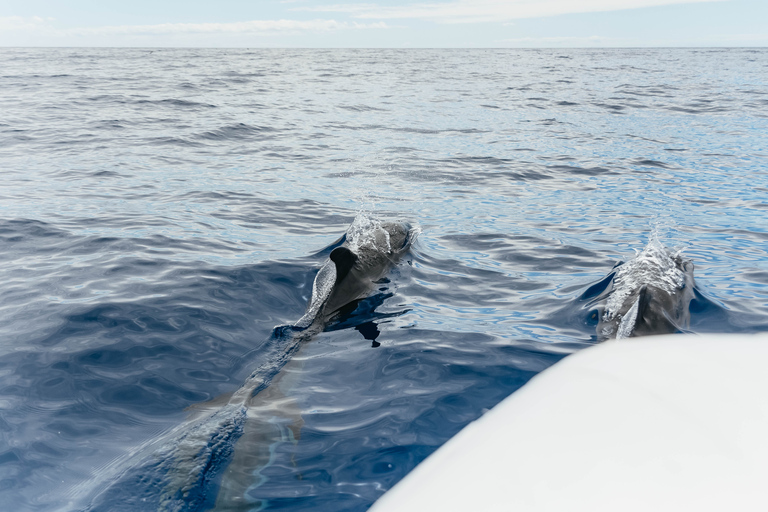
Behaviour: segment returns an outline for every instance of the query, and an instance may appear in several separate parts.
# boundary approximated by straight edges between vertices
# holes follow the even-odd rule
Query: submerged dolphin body
[[[613,273],[606,278],[610,283],[605,292],[593,301],[602,303],[602,307],[598,308],[599,320],[597,327],[598,339],[622,338],[679,332],[688,328],[690,321],[689,303],[695,298],[694,265],[690,260],[683,259],[679,253],[673,253],[653,238],[634,259],[615,267]]]
[[[244,433],[259,431],[253,436],[268,442],[279,442],[285,438],[285,433],[264,433],[263,429],[249,424],[259,412],[269,411],[281,417],[280,422],[291,421],[296,429],[300,428],[301,421],[299,412],[284,411],[266,402],[284,399],[281,391],[262,393],[274,381],[280,381],[280,372],[305,341],[322,331],[326,323],[339,309],[367,295],[410,247],[413,232],[407,224],[396,222],[383,222],[357,218],[319,271],[314,281],[312,295],[306,312],[296,324],[276,327],[267,344],[266,362],[257,368],[231,396],[216,404],[202,407],[193,418],[163,436],[147,443],[125,459],[118,461],[102,471],[102,482],[106,481],[85,508],[89,510],[139,510],[194,511],[223,506],[215,501],[219,482],[233,456],[235,444]],[[272,422],[259,417],[257,423],[267,424]]]

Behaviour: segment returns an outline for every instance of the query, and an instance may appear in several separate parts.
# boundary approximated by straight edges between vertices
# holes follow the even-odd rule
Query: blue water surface
[[[475,50],[0,49],[0,500],[15,510],[273,510],[362,511],[456,432],[560,358],[596,342],[595,323],[587,306],[591,287],[655,236],[693,261],[700,299],[692,313],[692,332],[758,332],[768,327],[768,49]],[[191,468],[167,469],[156,457],[222,395],[236,391],[252,372],[275,358],[273,327],[295,322],[306,310],[314,277],[332,245],[358,216],[403,219],[420,231],[412,248],[375,292],[297,348],[255,400],[245,425],[210,463],[210,477],[187,490],[173,484],[174,472]]]

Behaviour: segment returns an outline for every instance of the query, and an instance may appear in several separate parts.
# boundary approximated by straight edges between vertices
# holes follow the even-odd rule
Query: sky
[[[366,0],[99,0],[0,0],[0,46],[129,47],[388,47],[489,47],[493,48],[560,47],[768,47],[768,0],[398,0],[388,1]]]

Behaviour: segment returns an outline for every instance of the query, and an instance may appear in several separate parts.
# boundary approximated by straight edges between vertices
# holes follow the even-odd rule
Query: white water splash
[[[365,253],[365,249],[380,251],[385,248],[387,253],[392,253],[393,249],[391,246],[390,234],[384,227],[382,221],[364,212],[359,212],[347,232],[347,243],[351,251],[359,256]]]
[[[616,339],[625,339],[630,337],[634,328],[637,318],[639,307],[639,297],[637,298],[632,306],[623,317],[617,330]]]

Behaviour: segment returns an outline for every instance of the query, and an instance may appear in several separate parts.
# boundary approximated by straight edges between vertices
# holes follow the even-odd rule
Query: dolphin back
[[[307,311],[294,326],[299,329],[306,329],[317,321],[321,322],[344,306],[367,295],[409,248],[412,238],[412,227],[405,222],[381,221],[359,216],[348,229],[340,246],[334,248],[315,278],[312,295]]]
[[[603,302],[597,329],[598,338],[603,339],[615,338],[619,339],[638,336],[673,333],[686,330],[690,323],[689,305],[695,296],[694,266],[692,262],[683,258],[677,253],[673,253],[653,238],[644,249],[634,259],[614,268],[607,293],[601,295],[597,300]]]

